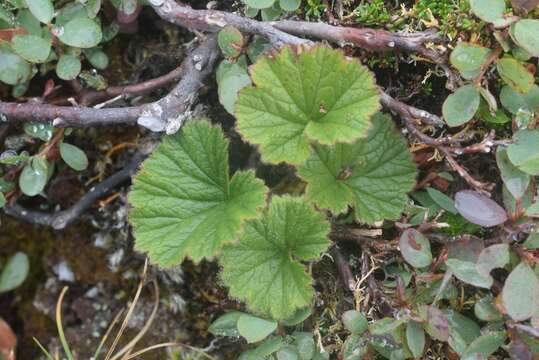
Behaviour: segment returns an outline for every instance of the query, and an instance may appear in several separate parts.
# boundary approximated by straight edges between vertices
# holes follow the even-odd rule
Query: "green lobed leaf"
[[[239,334],[245,338],[248,343],[258,342],[263,340],[277,329],[277,322],[264,319],[254,316],[247,314],[241,314],[237,321],[237,327]]]
[[[539,20],[535,19],[523,19],[513,24],[510,32],[511,36],[516,43],[526,51],[533,56],[539,57]]]
[[[61,142],[59,145],[60,154],[65,163],[73,169],[77,171],[82,171],[86,169],[88,165],[88,159],[84,151],[73,145],[68,143]]]
[[[140,251],[147,251],[152,261],[164,267],[178,265],[186,256],[198,262],[204,258],[212,258],[220,252],[223,245],[235,240],[245,219],[256,217],[258,213],[258,208],[264,206],[266,189],[262,182],[255,178],[253,171],[242,171],[229,178],[228,153],[228,142],[220,128],[212,126],[206,120],[188,122],[177,135],[166,137],[149,158],[144,162],[140,171],[135,177],[129,200],[133,207],[130,216],[136,238],[135,247]]]
[[[487,22],[495,22],[499,20],[503,19],[503,15],[505,11],[505,0],[469,0],[471,8],[475,15],[483,20]]]
[[[83,48],[90,48],[98,45],[102,39],[102,33],[100,25],[92,19],[86,18],[76,18],[66,23],[63,27],[62,34],[57,37],[65,44],[74,47]]]
[[[399,248],[403,257],[408,263],[414,267],[419,268],[425,267],[431,264],[432,260],[432,254],[429,240],[420,232],[412,228],[408,228],[402,233],[399,240]]]
[[[532,175],[539,175],[539,131],[535,130],[523,129],[514,134],[515,143],[509,145],[507,149],[507,154],[510,161],[519,169],[525,173]]]
[[[0,208],[3,208],[7,202],[7,201],[4,194],[1,191],[0,194]]]
[[[338,144],[332,147],[317,145],[313,147],[314,151],[304,164],[299,167],[298,172],[300,176],[308,182],[306,194],[308,198],[320,207],[329,209],[335,214],[345,211],[349,205],[356,207],[356,215],[359,220],[366,223],[373,223],[378,220],[389,219],[393,220],[399,217],[407,201],[407,194],[414,186],[416,173],[412,158],[404,138],[395,131],[391,120],[387,115],[377,114],[373,120],[373,124],[366,137],[352,144]]]
[[[523,172],[511,163],[507,154],[507,150],[499,146],[496,153],[496,159],[498,167],[502,179],[509,192],[517,199],[522,197],[530,184],[531,179],[530,175]]]
[[[41,22],[46,24],[50,22],[54,15],[54,8],[53,4],[51,0],[25,0],[28,7],[31,13]]]
[[[311,284],[311,279],[299,261],[308,261],[317,259],[321,252],[325,251],[329,244],[327,237],[330,227],[322,214],[314,210],[304,199],[286,196],[272,198],[269,208],[260,219],[246,222],[245,231],[238,244],[226,246],[219,261],[223,267],[222,278],[224,282],[230,289],[230,296],[246,301],[251,310],[270,316],[275,319],[283,319],[289,317],[298,309],[309,305],[314,293]]]
[[[473,118],[479,107],[480,103],[480,93],[474,85],[464,85],[458,89],[452,94],[448,96],[443,105],[442,110],[443,115],[446,122],[449,126],[454,127],[459,126],[464,124]]]
[[[29,270],[29,262],[28,258],[26,254],[21,252],[17,252],[10,258],[2,269],[0,277],[0,293],[10,291],[16,288],[21,285],[26,278],[28,274]]]
[[[313,140],[325,145],[340,142],[349,142],[366,136],[371,123],[370,118],[380,108],[378,91],[372,74],[356,60],[346,58],[342,52],[323,46],[317,46],[310,49],[285,47],[281,52],[271,57],[261,58],[250,70],[255,87],[247,87],[240,91],[236,109],[239,131],[247,140],[259,146],[263,161],[275,163],[284,161],[294,164],[299,164],[306,160],[310,152],[309,142]]]
[[[60,56],[59,60],[56,67],[56,72],[59,78],[65,80],[72,80],[76,78],[79,74],[82,67],[81,62],[79,58],[73,55],[65,54]]]
[[[530,266],[524,262],[516,266],[506,279],[502,292],[502,298],[504,307],[511,318],[516,321],[524,321],[536,314],[539,308],[539,279]]]
[[[520,93],[525,93],[529,92],[532,88],[535,82],[534,75],[519,62],[515,59],[510,57],[505,57],[496,61],[497,70],[501,78],[510,86],[516,91]]]
[[[51,48],[51,42],[42,38],[38,36],[32,35],[22,35],[16,36],[12,39],[12,45],[15,52],[23,58],[28,61],[35,63],[40,63],[45,62],[49,56]]]

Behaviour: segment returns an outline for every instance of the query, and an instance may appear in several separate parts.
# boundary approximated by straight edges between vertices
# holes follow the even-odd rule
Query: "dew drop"
[[[62,26],[53,26],[51,30],[52,34],[57,37],[59,37],[63,35],[64,33],[64,27]]]

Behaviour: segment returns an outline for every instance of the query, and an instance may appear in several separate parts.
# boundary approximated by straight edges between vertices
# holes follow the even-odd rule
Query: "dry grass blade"
[[[120,329],[115,338],[112,345],[106,355],[104,360],[111,360],[112,355],[130,319],[132,315],[137,302],[140,296],[145,280],[147,272],[148,264],[148,259],[146,258],[141,279],[134,298],[130,306],[122,324]]]
[[[153,309],[151,314],[148,320],[144,326],[138,334],[126,345],[117,353],[110,360],[117,360],[121,356],[125,354],[122,358],[122,360],[125,360],[138,342],[144,336],[151,326],[156,316],[159,305],[159,289],[157,284],[155,280],[151,282],[153,283],[155,295],[155,300]]]

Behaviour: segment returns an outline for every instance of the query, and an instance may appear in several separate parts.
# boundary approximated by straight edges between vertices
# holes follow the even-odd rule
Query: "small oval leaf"
[[[86,169],[88,165],[88,160],[86,154],[82,150],[75,146],[67,143],[62,142],[59,144],[59,148],[61,156],[68,166],[77,171],[81,171]]]
[[[96,46],[101,42],[102,36],[101,28],[94,20],[87,18],[76,18],[71,20],[63,27],[63,31],[59,38],[64,44],[75,47],[82,48],[90,48]]]
[[[28,274],[29,270],[29,262],[28,258],[26,254],[21,252],[17,252],[10,258],[3,268],[0,277],[0,293],[10,291],[16,288],[21,285],[26,278]]]
[[[507,214],[504,209],[491,199],[477,192],[470,190],[464,190],[458,192],[455,196],[455,206],[458,212],[467,220],[474,224],[486,227],[491,227],[499,225],[503,223],[507,220]]]
[[[42,38],[38,36],[32,35],[22,35],[20,36],[15,36],[12,40],[12,44],[14,51],[24,59],[33,63],[41,63],[46,61],[49,56],[51,48],[51,42]]]
[[[250,343],[258,342],[264,339],[274,331],[276,330],[277,326],[277,322],[264,319],[247,314],[242,314],[237,321],[237,327],[240,334],[242,336]]]
[[[51,0],[26,0],[26,3],[31,13],[41,22],[46,24],[50,22],[54,15],[54,8],[53,4]]]
[[[503,304],[509,316],[516,321],[524,321],[536,314],[539,308],[539,279],[531,267],[523,261],[516,266],[506,279],[502,292]]]
[[[429,241],[422,233],[410,227],[403,232],[399,240],[399,248],[405,260],[411,265],[417,268],[425,267],[431,264],[432,260],[432,255]]]
[[[443,105],[442,112],[445,120],[448,125],[452,127],[461,126],[473,118],[479,107],[480,103],[480,94],[474,85],[465,85],[456,90],[454,93],[448,96]]]

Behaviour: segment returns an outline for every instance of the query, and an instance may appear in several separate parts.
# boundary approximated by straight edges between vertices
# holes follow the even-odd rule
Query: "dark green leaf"
[[[208,329],[210,333],[216,336],[236,337],[240,335],[237,328],[237,323],[240,316],[244,314],[244,313],[236,311],[231,311],[219,317],[212,323]]]
[[[50,23],[54,15],[54,9],[53,4],[51,0],[25,0],[28,7],[31,12],[40,22],[45,23]]]
[[[47,163],[45,159],[40,157],[32,157],[27,165],[23,169],[19,178],[19,187],[23,193],[29,196],[34,196],[40,193],[44,189],[48,179],[48,167]]]
[[[30,122],[30,123],[26,122],[23,127],[26,134],[30,136],[44,141],[48,141],[52,138],[53,132],[53,128],[51,124],[39,123]]]
[[[23,58],[28,61],[35,63],[41,63],[45,61],[49,56],[51,48],[51,43],[48,41],[38,36],[32,35],[19,35],[21,36],[16,36],[12,39],[12,43],[14,51]]]
[[[539,131],[535,130],[524,129],[517,132],[514,136],[516,141],[508,146],[507,153],[509,159],[517,168],[526,173],[532,175],[539,175]]]
[[[526,93],[530,91],[535,82],[534,75],[529,71],[518,61],[513,58],[509,57],[505,57],[498,60],[496,64],[498,73],[502,79],[516,91],[520,93]]]
[[[343,325],[344,323],[345,328],[353,334],[360,334],[366,331],[368,327],[368,323],[366,318],[364,314],[358,311],[354,310],[349,310],[344,313],[342,317]]]
[[[298,310],[293,316],[289,318],[282,321],[282,324],[286,326],[294,326],[299,324],[306,320],[308,318],[309,318],[312,313],[312,311],[310,307],[306,307],[306,308]]]
[[[533,19],[523,19],[513,24],[510,33],[514,41],[521,47],[529,53],[535,57],[539,57],[539,20]]]
[[[245,44],[243,36],[241,32],[236,28],[232,26],[227,26],[219,31],[218,38],[218,43],[221,50],[223,54],[226,58],[236,58],[240,55]]]
[[[409,321],[406,326],[406,342],[412,354],[415,358],[419,358],[422,356],[425,346],[426,339],[424,330],[421,324],[414,321]]]
[[[410,227],[403,232],[399,240],[399,248],[405,260],[411,265],[417,268],[425,267],[431,264],[432,260],[432,255],[429,241],[422,233]]]
[[[516,266],[506,279],[502,292],[503,304],[509,316],[516,321],[524,321],[536,314],[539,308],[539,279],[530,266],[524,262]]]
[[[449,212],[453,214],[457,214],[457,211],[454,205],[454,200],[449,197],[443,193],[433,188],[427,186],[426,190],[429,195],[440,207]]]
[[[86,169],[88,165],[88,160],[86,154],[82,150],[75,146],[67,143],[61,142],[59,145],[60,154],[62,158],[66,163],[69,166],[73,169],[77,171],[81,171]]]
[[[497,350],[504,342],[507,336],[505,331],[498,331],[484,334],[475,339],[468,347],[462,356],[465,357],[475,353],[478,353],[482,355],[486,358]]]
[[[458,89],[445,100],[442,110],[444,118],[447,124],[452,127],[461,126],[473,118],[479,107],[480,101],[480,94],[474,85],[465,85]]]
[[[26,254],[21,252],[17,252],[11,257],[2,269],[2,272],[0,276],[0,293],[10,291],[16,288],[21,285],[26,278],[28,274],[29,270],[29,262],[28,258]]]
[[[525,173],[520,170],[510,162],[506,148],[498,147],[496,154],[496,159],[497,163],[500,173],[502,179],[509,192],[516,198],[521,198],[524,194],[529,185],[531,180],[531,176]]]
[[[500,93],[500,100],[502,104],[507,110],[513,114],[517,114],[521,110],[532,112],[537,112],[539,105],[539,86],[533,85],[530,91],[524,94],[519,93],[514,90],[509,86],[504,86]]]
[[[90,48],[96,46],[101,42],[102,36],[101,28],[94,20],[87,18],[76,18],[71,20],[63,26],[62,34],[57,37],[65,44],[74,47],[83,48]]]
[[[244,337],[247,341],[249,343],[259,342],[275,331],[277,327],[277,322],[264,319],[247,314],[241,314],[237,321],[237,328],[240,335]]]
[[[65,80],[72,80],[76,78],[79,74],[81,70],[82,65],[78,57],[66,54],[61,56],[57,64],[56,68],[56,72],[59,78]]]
[[[493,280],[490,276],[486,276],[481,274],[477,271],[476,264],[471,262],[454,259],[449,259],[445,261],[448,267],[458,279],[464,282],[477,287],[485,288],[489,288],[493,285]]]
[[[10,50],[4,47],[0,47],[0,81],[6,84],[11,85],[15,85],[23,83],[29,80],[32,76],[30,64],[21,57]]]

